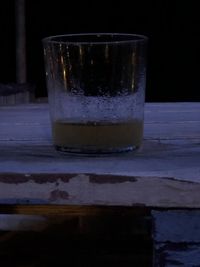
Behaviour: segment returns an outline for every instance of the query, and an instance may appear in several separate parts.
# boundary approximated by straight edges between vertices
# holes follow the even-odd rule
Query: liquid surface
[[[55,121],[52,126],[53,135],[53,139],[55,146],[62,147],[67,150],[67,149],[84,150],[105,151],[109,150],[114,152],[116,150],[127,150],[128,148],[139,147],[141,144],[143,133],[143,122],[138,120],[133,120],[125,122],[93,122],[79,123],[63,121]]]

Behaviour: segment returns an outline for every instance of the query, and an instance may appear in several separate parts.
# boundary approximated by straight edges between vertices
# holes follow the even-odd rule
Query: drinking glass
[[[143,122],[145,90],[146,58],[146,49],[147,37],[141,35],[129,34],[107,33],[92,33],[88,34],[71,34],[48,37],[43,40],[44,53],[49,106],[52,129],[53,142],[56,149],[63,152],[86,153],[111,153],[129,151],[137,148],[141,146],[143,137]]]

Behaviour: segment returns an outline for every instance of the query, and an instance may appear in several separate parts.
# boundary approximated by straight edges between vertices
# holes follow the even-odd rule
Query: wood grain
[[[152,211],[153,223],[153,232],[152,234],[154,242],[154,267],[167,266],[199,266],[200,260],[200,210],[188,210],[184,210],[162,211]]]
[[[130,153],[107,155],[85,156],[81,155],[63,154],[56,152],[52,145],[50,123],[47,104],[34,104],[4,107],[0,107],[0,175],[6,179],[0,181],[0,203],[5,204],[30,204],[105,205],[115,206],[119,205],[126,206],[169,207],[176,207],[200,208],[199,190],[200,178],[200,103],[150,103],[145,105],[145,127],[143,147],[139,150]],[[47,174],[43,184],[37,183],[31,175],[39,176]],[[92,174],[98,175],[104,182],[100,183],[92,183],[90,178]],[[63,182],[58,176],[69,175],[75,174],[73,179],[68,182]],[[116,182],[105,182],[110,174]],[[7,183],[11,174],[15,177],[12,183]],[[14,183],[24,178],[30,177],[26,182]],[[127,176],[136,181],[127,181]],[[119,182],[119,174],[122,178],[123,182]],[[51,176],[55,182],[49,183]]]

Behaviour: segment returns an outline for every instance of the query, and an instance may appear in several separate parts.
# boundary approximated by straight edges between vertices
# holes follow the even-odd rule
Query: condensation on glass
[[[67,152],[90,153],[110,153],[127,151],[132,150],[141,146],[143,135],[143,120],[145,91],[146,57],[146,45],[147,39],[145,36],[129,34],[114,34],[102,33],[100,34],[74,34],[70,35],[54,36],[43,39],[46,73],[50,114],[52,125],[53,142],[57,150]]]

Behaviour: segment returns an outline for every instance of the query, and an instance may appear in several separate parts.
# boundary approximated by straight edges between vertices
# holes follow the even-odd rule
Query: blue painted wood
[[[154,240],[157,242],[200,242],[200,210],[175,210],[171,211],[167,210],[169,211],[152,211],[152,214],[154,222]]]
[[[181,266],[186,267],[199,267],[200,265],[200,243],[193,244],[189,243],[182,244],[180,243],[177,244],[171,243],[162,244],[164,243],[158,243],[154,248],[154,267],[177,267]]]
[[[200,267],[200,210],[174,210],[168,211],[164,211],[152,211],[153,225],[154,254],[154,267],[173,267],[177,266],[192,267]]]

